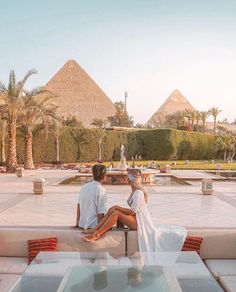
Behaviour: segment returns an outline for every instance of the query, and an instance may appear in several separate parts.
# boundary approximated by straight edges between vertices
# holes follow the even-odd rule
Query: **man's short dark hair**
[[[103,178],[104,180],[104,178],[106,174],[106,166],[105,166],[101,164],[97,164],[92,167],[93,176],[94,180],[99,181],[101,181]]]

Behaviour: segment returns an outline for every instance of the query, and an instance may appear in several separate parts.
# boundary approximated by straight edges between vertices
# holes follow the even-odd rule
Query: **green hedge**
[[[118,131],[108,131],[102,143],[102,153],[104,161],[119,160],[120,156],[120,147],[123,143],[126,148],[126,156],[128,160],[135,155],[142,155],[142,158],[148,160],[166,160],[173,159],[177,160],[188,159],[193,159],[197,160],[204,159],[213,159],[215,155],[214,145],[215,137],[209,134],[190,132],[172,129],[156,129],[152,130]],[[88,161],[96,161],[98,157],[98,145],[97,141],[98,129],[79,129],[65,128],[60,139],[60,160],[65,162]],[[33,143],[33,153],[35,162],[50,162],[56,159],[55,148],[55,140],[52,133],[46,138],[42,132],[34,136]],[[17,139],[17,155],[19,163],[23,163],[24,157],[24,138],[18,134]]]

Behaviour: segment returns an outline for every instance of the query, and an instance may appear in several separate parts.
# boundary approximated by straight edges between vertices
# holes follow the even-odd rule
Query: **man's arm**
[[[76,222],[76,226],[74,227],[79,227],[80,215],[80,204],[77,204],[77,211]]]
[[[98,224],[104,217],[104,215],[107,211],[107,204],[106,206],[107,201],[107,197],[105,192],[104,189],[99,189],[98,199],[97,212],[97,216]]]

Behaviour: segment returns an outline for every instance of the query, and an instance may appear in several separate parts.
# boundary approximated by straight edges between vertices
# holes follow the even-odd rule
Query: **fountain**
[[[120,162],[117,168],[113,168],[111,167],[107,169],[106,179],[105,184],[118,185],[124,185],[128,184],[127,171],[127,170],[129,166],[126,161],[125,152],[125,148],[123,144],[121,145],[120,158]],[[149,169],[142,167],[136,167],[141,170],[142,182],[144,184],[149,184],[154,183],[156,179],[155,177],[158,172],[156,171],[158,170]]]
[[[111,185],[128,185],[127,170],[129,168],[136,168],[140,169],[141,173],[142,181],[143,184],[155,184],[156,180],[156,176],[159,171],[150,167],[151,168],[142,167],[138,167],[134,165],[134,159],[131,167],[127,163],[125,155],[125,149],[124,145],[121,145],[120,154],[120,161],[117,168],[114,167],[113,162],[110,167],[107,168],[105,185],[106,184]],[[91,181],[92,177],[91,167],[86,167],[81,166],[79,170],[79,174],[76,175],[63,181],[62,184],[72,184],[77,182],[84,183]]]

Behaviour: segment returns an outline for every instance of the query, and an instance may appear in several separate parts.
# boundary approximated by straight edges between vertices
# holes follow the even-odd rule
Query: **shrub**
[[[192,159],[213,159],[215,155],[215,151],[214,146],[215,136],[209,134],[169,129],[149,129],[145,130],[126,131],[108,131],[105,136],[102,145],[102,157],[104,161],[120,160],[120,148],[122,143],[126,147],[126,158],[130,160],[132,156],[138,155],[142,155],[143,159],[149,160]],[[96,161],[98,157],[97,129],[78,129],[66,127],[60,139],[60,160],[66,162],[74,162],[78,161],[85,162]],[[47,140],[42,132],[35,135],[33,141],[33,154],[35,163],[48,163],[56,160],[55,141],[53,135],[49,135]],[[18,132],[17,139],[17,158],[19,163],[23,163],[24,159],[24,138]]]

